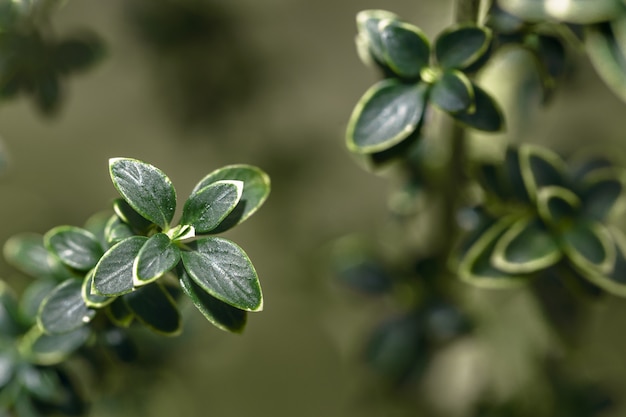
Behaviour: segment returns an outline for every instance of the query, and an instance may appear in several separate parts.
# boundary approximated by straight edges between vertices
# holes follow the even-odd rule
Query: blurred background
[[[265,297],[265,311],[250,316],[244,335],[232,335],[215,329],[193,308],[186,309],[183,336],[169,340],[145,335],[143,363],[126,365],[103,381],[97,374],[88,377],[100,384],[91,416],[246,416],[414,416],[406,397],[392,397],[358,361],[364,337],[384,307],[352,295],[335,285],[325,257],[329,243],[352,232],[373,236],[386,226],[388,181],[361,168],[344,147],[344,129],[355,102],[377,77],[362,65],[354,48],[355,13],[367,8],[385,8],[418,25],[431,37],[452,21],[452,1],[271,0],[227,2],[219,0],[72,0],[53,16],[54,31],[61,35],[80,27],[95,31],[106,44],[106,57],[90,71],[69,78],[63,83],[64,101],[54,117],[43,117],[26,97],[4,102],[0,110],[0,135],[7,160],[0,181],[1,242],[19,231],[44,232],[58,224],[82,225],[90,215],[107,207],[116,194],[107,171],[107,158],[121,156],[138,158],[161,168],[174,182],[181,202],[200,178],[214,169],[233,162],[261,166],[273,179],[270,199],[254,217],[226,235],[245,249],[259,273]],[[567,152],[590,140],[618,144],[624,139],[626,107],[606,89],[584,60],[548,108],[512,125],[525,131],[515,139],[546,144]],[[623,359],[626,303],[612,298],[597,308],[578,352],[581,374],[608,382],[617,393],[626,388],[626,363]],[[520,326],[516,337],[494,330],[493,335],[531,351],[545,345],[552,337],[537,318],[526,315],[524,297],[512,292],[476,296],[500,316]],[[471,383],[476,361],[471,352],[447,363]],[[18,291],[25,284],[13,268],[0,262],[0,272]],[[518,99],[505,78],[494,78],[492,84],[507,100]],[[506,368],[525,367],[513,354],[500,357]],[[462,395],[451,386],[445,396]],[[508,384],[507,375],[515,375],[502,371],[502,385]],[[501,137],[492,138],[495,147],[504,143]]]

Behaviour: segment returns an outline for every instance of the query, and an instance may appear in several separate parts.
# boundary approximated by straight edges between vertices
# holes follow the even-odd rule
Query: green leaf
[[[30,325],[34,325],[36,322],[38,312],[41,304],[45,297],[56,287],[58,283],[52,280],[36,280],[30,284],[22,294],[19,301],[19,309],[21,318]]]
[[[537,197],[537,206],[540,217],[548,224],[557,228],[557,230],[563,230],[570,225],[578,215],[580,210],[581,202],[580,198],[571,191],[565,188],[557,186],[547,186],[539,190]]]
[[[472,84],[465,74],[455,70],[448,70],[443,73],[441,77],[434,84],[431,90],[429,101],[448,113],[454,113],[462,111],[470,113],[475,112],[474,99],[474,92]]]
[[[4,281],[0,280],[0,338],[3,336],[16,336],[22,332],[22,329],[20,323],[19,309],[17,299],[15,295]]]
[[[192,194],[217,181],[224,180],[243,181],[243,189],[242,194],[236,207],[220,225],[217,230],[223,231],[236,225],[244,221],[258,210],[266,200],[270,192],[270,178],[266,173],[257,167],[244,164],[234,164],[220,168],[210,173],[199,182],[193,189]]]
[[[93,268],[103,254],[102,248],[96,236],[84,229],[72,226],[58,226],[47,232],[44,236],[44,245],[65,264],[73,268],[83,271]]]
[[[109,163],[110,175],[115,187],[130,206],[138,213],[146,219],[159,226],[164,230],[168,229],[174,215],[176,207],[176,192],[169,178],[159,169],[149,164],[131,158],[110,158]]]
[[[84,229],[92,233],[96,238],[100,244],[101,248],[108,248],[108,244],[105,232],[107,224],[111,218],[111,214],[109,210],[105,211],[99,212],[89,217],[85,223]]]
[[[29,354],[29,359],[34,363],[42,365],[51,365],[59,363],[63,361],[73,352],[85,343],[91,334],[90,328],[85,326],[68,333],[56,335],[49,335],[45,334],[37,327],[33,327],[25,337],[23,342],[26,347],[25,351]]]
[[[513,274],[502,271],[492,264],[494,250],[499,240],[506,232],[519,218],[514,215],[510,215],[500,219],[485,231],[468,249],[462,257],[459,263],[458,268],[459,277],[464,281],[475,286],[487,288],[509,288],[513,286],[521,285],[528,282],[528,276],[524,274]]]
[[[408,79],[419,79],[420,73],[424,68],[428,67],[430,58],[430,47],[428,39],[424,33],[416,26],[396,20],[384,19],[379,24],[380,35],[383,58],[385,62],[394,73],[403,78]]]
[[[194,227],[196,233],[206,233],[210,232],[219,226],[224,219],[230,214],[237,205],[242,195],[244,184],[242,181],[232,180],[221,180],[212,183],[201,189],[192,193],[184,205],[182,217],[180,223],[186,225],[190,225]]]
[[[399,19],[396,14],[383,10],[365,10],[358,13],[356,18],[358,31],[357,40],[357,44],[362,45],[359,49],[359,55],[365,64],[370,65],[374,61],[380,63],[384,63],[383,42],[382,44],[380,22],[383,20],[395,20]]]
[[[112,303],[108,305],[105,311],[109,319],[117,326],[126,328],[130,326],[134,318],[133,312],[129,308],[121,297],[119,297],[114,299]]]
[[[514,274],[529,274],[547,268],[560,260],[562,253],[557,243],[550,233],[537,218],[529,217],[521,219],[512,224],[497,241],[493,249],[491,260],[494,267],[507,273]]]
[[[387,79],[379,82],[369,89],[357,104],[351,116],[347,130],[347,145],[350,150],[357,153],[370,153],[379,152],[390,148],[406,139],[417,129],[422,119],[425,108],[428,87],[425,83],[405,84],[393,79]]]
[[[612,294],[624,297],[626,297],[626,237],[619,229],[610,230],[611,236],[611,240],[616,256],[615,261],[611,270],[604,274],[589,270],[582,271],[582,275],[590,281]]]
[[[68,270],[61,264],[57,258],[51,255],[49,251],[45,248],[43,241],[43,236],[35,233],[22,233],[11,237],[5,242],[3,249],[4,256],[8,263],[30,276],[40,279],[51,278],[55,279],[60,277],[67,278],[70,274]]]
[[[616,41],[615,36],[609,24],[601,24],[585,27],[585,48],[588,56],[595,69],[598,74],[617,96],[626,102],[626,57]]]
[[[38,313],[37,322],[41,329],[47,334],[63,334],[74,330],[85,325],[91,321],[95,315],[95,311],[87,306],[82,297],[82,284],[80,280],[74,279],[68,279],[56,287],[42,302]]]
[[[154,332],[166,335],[176,335],[180,333],[181,329],[181,322],[180,315],[174,301],[165,289],[163,289],[157,282],[150,285],[143,286],[130,293],[123,296],[122,298],[128,307],[139,321]]]
[[[572,23],[583,24],[588,24],[612,19],[621,12],[621,5],[619,1],[611,0],[569,0],[565,1],[543,0],[500,0],[499,4],[504,10],[525,20],[532,21],[555,20]]]
[[[492,34],[489,28],[463,24],[451,27],[440,34],[436,39],[434,49],[437,61],[442,68],[447,69],[464,69],[470,66],[476,62],[489,50]]]
[[[135,259],[133,267],[133,282],[134,286],[139,286],[144,285],[157,279],[170,270],[180,261],[180,249],[172,242],[168,236],[162,233],[159,233],[152,236],[146,241]]]
[[[229,240],[216,237],[209,237],[193,242],[189,245],[192,250],[182,252],[181,256],[186,270],[195,282],[212,296],[234,307],[248,311],[261,311],[263,304],[261,289],[256,272],[249,258],[241,248]]]
[[[115,297],[111,297],[107,296],[99,295],[92,292],[93,286],[93,282],[94,270],[91,270],[85,277],[82,284],[81,289],[81,295],[85,304],[91,308],[101,308],[111,303],[115,300]]]
[[[624,199],[623,191],[624,185],[622,180],[617,172],[612,168],[606,168],[593,171],[585,177],[582,185],[581,198],[583,202],[582,214],[595,220],[601,221],[608,217],[611,213],[612,209],[616,208],[618,201]]]
[[[120,242],[125,239],[134,236],[135,234],[129,225],[123,222],[117,215],[113,215],[109,220],[106,225],[105,230],[105,239],[108,245],[113,245]]]
[[[474,94],[474,100],[475,108],[473,112],[461,112],[452,114],[453,117],[460,122],[470,127],[487,132],[497,132],[504,129],[504,116],[499,106],[490,95],[476,84],[472,83]]]
[[[222,330],[238,333],[241,333],[244,329],[247,317],[247,312],[232,306],[212,296],[194,282],[189,276],[184,268],[179,268],[178,272],[180,285],[183,291],[191,300],[196,307],[204,316],[207,320],[217,327]]]
[[[59,398],[60,390],[60,382],[56,374],[52,368],[28,366],[21,366],[19,374],[24,388],[31,394],[33,398],[47,402],[51,402],[53,403],[61,399]]]
[[[597,222],[589,221],[587,222],[580,222],[573,224],[571,228],[563,232],[561,236],[562,246],[564,252],[573,265],[582,271],[589,271],[604,274],[609,273],[614,264],[616,257],[615,247],[610,234],[604,226]]]
[[[136,257],[148,238],[141,236],[132,236],[116,244],[106,252],[95,267],[94,274],[92,291],[99,295],[112,296],[121,295],[132,291],[133,287],[133,267]]]
[[[123,199],[116,199],[113,203],[113,207],[114,211],[119,218],[125,223],[129,225],[133,229],[139,233],[146,233],[153,223],[145,218],[136,211]]]
[[[534,202],[536,199],[537,193],[542,187],[555,185],[560,186],[565,185],[565,174],[567,168],[563,160],[554,152],[546,148],[541,147],[528,144],[524,144],[518,148],[520,169],[523,181],[528,194]]]
[[[506,151],[503,170],[506,181],[510,190],[512,200],[525,204],[533,201],[525,185],[521,169],[520,154],[518,149],[511,146]]]

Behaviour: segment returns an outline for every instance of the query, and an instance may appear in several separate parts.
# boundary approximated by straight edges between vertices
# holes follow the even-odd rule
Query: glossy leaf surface
[[[488,50],[491,40],[491,31],[487,28],[468,25],[464,25],[451,28],[441,33],[437,38],[435,42],[435,56],[440,66],[446,69],[465,69],[480,59]]]
[[[83,300],[88,307],[95,308],[101,308],[109,304],[114,301],[115,297],[111,297],[95,294],[92,292],[93,284],[93,275],[94,277],[93,270],[88,273],[84,279],[82,284],[81,293]]]
[[[454,113],[453,117],[457,120],[470,127],[480,130],[490,132],[497,132],[504,129],[504,116],[499,106],[491,96],[480,87],[472,83],[474,94],[475,111],[471,112],[464,112]]]
[[[464,74],[458,71],[452,70],[443,73],[440,79],[436,81],[431,90],[430,95],[430,101],[441,109],[449,113],[454,113],[462,111],[471,112],[475,110],[474,105],[474,90],[472,84]]]
[[[35,233],[22,233],[11,237],[4,243],[3,252],[6,259],[10,264],[32,277],[42,278],[51,278],[68,277],[68,272],[56,257],[51,255],[45,247],[43,241],[43,236]]]
[[[422,70],[428,66],[430,58],[430,47],[428,39],[424,33],[417,27],[413,25],[395,20],[386,20],[381,24],[380,33],[383,57],[386,63],[392,71],[402,78],[409,79],[418,79]]]
[[[158,233],[150,237],[144,244],[138,253],[133,266],[133,281],[135,286],[144,285],[160,277],[174,267],[180,261],[180,249],[172,242],[168,236],[162,233]]]
[[[210,184],[203,188],[192,193],[184,205],[182,217],[180,223],[186,225],[192,225],[197,233],[207,233],[218,227],[221,223],[233,210],[237,205],[243,193],[243,182],[234,180],[221,180]]]
[[[192,280],[182,267],[179,273],[179,279],[180,285],[183,291],[191,300],[194,305],[204,316],[207,320],[217,327],[223,330],[238,333],[243,332],[247,318],[247,312],[232,306],[212,296]]]
[[[262,309],[262,296],[260,286],[256,272],[248,257],[242,249],[231,241],[222,238],[210,237],[193,242],[189,245],[192,250],[182,252],[182,258],[184,266],[189,275],[197,284],[211,295],[232,306],[246,311],[258,311]]]
[[[105,253],[96,266],[94,271],[93,286],[93,291],[98,294],[102,295],[111,296],[120,295],[129,292],[133,289],[133,267],[136,257],[148,238],[140,236],[134,236],[125,239],[112,247]]]
[[[412,84],[404,84],[396,80],[388,79],[379,82],[370,88],[360,100],[354,110],[349,122],[347,132],[347,145],[350,150],[359,153],[370,153],[383,151],[403,141],[415,131],[420,123],[425,109],[427,87],[424,83]]]
[[[109,164],[111,178],[115,187],[132,208],[143,217],[159,226],[164,230],[168,229],[176,208],[176,195],[175,190],[169,178],[159,169],[149,164],[131,158],[111,158]]]

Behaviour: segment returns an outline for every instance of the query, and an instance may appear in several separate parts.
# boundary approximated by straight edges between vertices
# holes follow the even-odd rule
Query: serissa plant
[[[179,292],[187,296],[205,317],[220,329],[235,332],[243,331],[248,313],[263,309],[262,292],[256,271],[245,251],[232,241],[216,235],[246,220],[264,203],[270,191],[269,177],[258,168],[247,165],[231,165],[211,172],[197,184],[184,204],[178,225],[172,224],[177,204],[176,191],[170,180],[161,170],[147,163],[128,158],[112,158],[109,165],[111,180],[121,196],[113,202],[114,214],[105,222],[91,222],[90,227],[60,226],[53,228],[43,236],[43,246],[65,278],[45,296],[37,312],[37,325],[45,334],[56,335],[74,332],[90,323],[101,311],[117,326],[128,327],[135,319],[160,334],[175,335],[181,331],[181,321],[175,298]],[[4,252],[13,263],[37,273],[50,267],[50,257],[42,255],[40,248],[25,236],[17,236],[8,242]]]

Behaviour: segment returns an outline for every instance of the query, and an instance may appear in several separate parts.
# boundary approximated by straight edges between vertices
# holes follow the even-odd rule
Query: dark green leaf
[[[30,325],[35,324],[38,311],[42,301],[57,285],[57,282],[52,280],[36,280],[26,288],[21,297],[20,296],[19,307],[20,315],[24,321]]]
[[[113,208],[116,214],[121,220],[139,233],[145,233],[150,227],[153,223],[145,218],[136,211],[123,199],[116,199],[113,204]]]
[[[31,330],[26,336],[25,342],[28,344],[28,352],[33,357],[29,358],[35,363],[43,365],[52,365],[63,361],[70,354],[84,344],[90,336],[90,331],[89,327],[85,326],[68,333],[57,335],[48,335],[44,334],[36,327]]]
[[[567,169],[565,163],[558,155],[549,149],[528,144],[524,144],[518,148],[519,158],[520,170],[524,184],[529,196],[534,200],[536,200],[537,193],[542,187],[555,185],[560,186],[566,185],[564,177]]]
[[[624,297],[626,296],[626,238],[620,230],[611,230],[611,242],[616,254],[615,261],[611,270],[604,274],[589,270],[581,271],[583,276],[593,283],[597,285],[612,294]]]
[[[132,311],[128,308],[126,304],[122,298],[118,297],[112,303],[108,305],[105,311],[110,320],[117,326],[122,327],[129,327],[132,322],[134,318]]]
[[[608,217],[619,199],[623,199],[623,191],[624,185],[618,173],[612,168],[596,170],[585,177],[582,185],[581,198],[583,202],[583,214],[595,220],[601,221]]]
[[[83,280],[81,291],[81,295],[85,303],[88,307],[95,308],[101,308],[109,304],[115,300],[115,297],[111,297],[95,294],[92,292],[93,286],[93,280],[94,272],[92,269],[86,276]]]
[[[157,282],[150,285],[143,286],[130,293],[121,297],[137,319],[151,330],[161,334],[170,335],[175,335],[181,332],[181,324],[180,315],[174,301],[167,292]]]
[[[383,45],[381,37],[381,30],[380,25],[381,21],[397,20],[398,16],[390,12],[382,10],[365,10],[357,13],[357,30],[358,28],[357,45],[361,44],[360,55],[362,60],[367,64],[374,62],[383,63],[384,61]]]
[[[51,115],[58,109],[61,97],[61,91],[58,77],[53,71],[47,71],[46,73],[42,74],[35,80],[34,99],[39,109],[46,115]]]
[[[537,196],[537,205],[539,214],[543,221],[559,230],[569,227],[570,223],[578,216],[580,210],[581,202],[577,195],[565,188],[557,186],[549,186],[541,188]]]
[[[145,218],[159,226],[164,230],[168,229],[176,208],[176,195],[175,190],[169,178],[159,169],[149,164],[131,158],[110,158],[109,167],[112,181],[117,190],[133,209]]]
[[[371,153],[383,151],[390,148],[406,139],[416,130],[422,119],[425,108],[427,85],[423,83],[413,84],[405,84],[393,79],[388,79],[379,82],[370,88],[360,100],[352,113],[347,130],[347,145],[350,150],[357,153]]]
[[[180,261],[180,249],[172,242],[168,236],[162,233],[158,233],[150,237],[145,243],[139,252],[134,262],[133,271],[133,282],[135,286],[139,286],[144,285],[157,279],[170,270]]]
[[[395,20],[384,20],[380,25],[380,35],[383,58],[391,70],[402,78],[409,79],[419,79],[421,71],[429,65],[430,55],[430,47],[428,39],[424,33],[417,27],[413,25]]]
[[[501,235],[493,249],[492,258],[492,263],[495,268],[510,274],[528,274],[544,269],[557,263],[562,255],[560,248],[555,240],[539,220],[533,217],[526,217],[515,222]]]
[[[95,315],[95,311],[89,308],[85,303],[82,297],[82,281],[75,279],[68,279],[56,287],[43,301],[40,307],[37,319],[37,323],[46,334],[62,334],[72,331],[89,323]]]
[[[480,27],[469,25],[462,25],[460,26],[454,26],[441,33],[436,39],[434,48],[437,61],[442,68],[449,69],[464,69],[470,66],[477,61],[488,51],[492,37],[491,30],[485,27]]]
[[[91,33],[83,33],[66,39],[58,43],[54,51],[54,58],[57,70],[64,73],[84,70],[90,67],[102,57],[104,51],[104,47],[101,40]]]
[[[235,208],[214,232],[223,231],[240,223],[245,220],[258,210],[267,198],[270,192],[270,178],[265,172],[254,166],[243,164],[235,164],[220,168],[210,173],[199,182],[194,188],[193,193],[197,192],[210,184],[220,180],[234,180],[243,182],[243,189],[241,197]]]
[[[109,220],[106,225],[105,230],[105,239],[108,245],[111,246],[122,241],[127,238],[134,236],[135,234],[129,225],[123,222],[117,215],[113,215]]]
[[[499,5],[508,12],[520,17],[525,20],[533,21],[556,20],[573,23],[584,24],[588,24],[612,19],[621,12],[621,5],[619,1],[611,0],[570,0],[561,2],[552,0],[528,0],[524,1],[514,0],[500,0]]]
[[[86,222],[84,226],[85,230],[89,231],[96,237],[102,248],[108,248],[109,245],[106,239],[106,233],[105,233],[107,224],[112,216],[109,211],[103,211],[95,214],[89,217]]]
[[[192,250],[182,252],[182,259],[186,270],[194,281],[209,294],[234,307],[249,311],[261,311],[263,304],[261,289],[256,272],[248,257],[240,247],[228,240],[216,237],[210,237],[193,242],[189,245]]]
[[[196,233],[207,233],[213,230],[220,225],[223,220],[230,214],[237,205],[242,195],[244,183],[236,180],[221,180],[212,183],[201,189],[192,193],[184,205],[182,217],[180,223],[186,225],[190,225],[194,227]]]
[[[440,78],[433,85],[429,98],[430,102],[434,104],[441,109],[449,113],[456,113],[462,111],[470,113],[475,112],[474,99],[474,92],[472,84],[466,75],[456,70],[449,70],[444,72]]]
[[[109,296],[121,295],[131,291],[133,288],[133,267],[136,257],[148,238],[140,236],[132,236],[118,243],[109,249],[103,256],[95,267],[92,292],[102,295]]]
[[[78,227],[68,226],[58,226],[47,232],[44,236],[44,245],[65,264],[73,268],[84,271],[93,268],[103,254],[102,248],[96,236],[84,229]]]
[[[22,381],[24,387],[34,398],[53,403],[58,401],[62,398],[58,398],[63,394],[60,389],[60,382],[55,372],[50,368],[27,366],[20,367],[20,378]]]
[[[506,152],[505,156],[504,167],[503,169],[508,187],[510,189],[511,197],[515,202],[528,203],[532,201],[524,182],[521,170],[520,154],[517,148],[513,147],[509,147]]]
[[[473,112],[462,112],[451,114],[455,119],[468,126],[480,130],[490,132],[497,132],[504,129],[504,117],[499,106],[490,95],[476,84],[472,83],[474,94],[474,98],[475,108]]]
[[[523,274],[513,274],[507,273],[495,267],[492,262],[495,247],[499,240],[510,227],[519,219],[515,215],[505,217],[499,220],[490,227],[478,238],[474,242],[468,249],[462,257],[458,266],[458,272],[461,279],[468,283],[482,287],[491,288],[506,288],[516,285],[524,284],[528,282],[528,277]]]
[[[214,325],[222,330],[238,333],[243,332],[246,322],[247,316],[247,312],[225,303],[207,293],[204,289],[198,286],[189,276],[183,267],[178,272],[180,285],[184,293],[190,298],[192,302],[205,317],[208,320]]]
[[[4,281],[0,280],[0,338],[2,335],[9,336],[18,335],[21,331],[18,303],[15,295]]]
[[[69,271],[60,263],[58,259],[51,255],[45,247],[43,241],[43,236],[35,233],[22,233],[11,237],[6,242],[3,249],[5,258],[10,264],[32,277],[40,279],[64,277],[65,278],[69,276]]]
[[[614,264],[616,256],[615,249],[611,236],[605,227],[599,223],[593,222],[581,222],[572,225],[572,227],[562,233],[561,239],[564,252],[572,263],[577,267],[583,271],[591,271],[604,274],[610,272]]]

